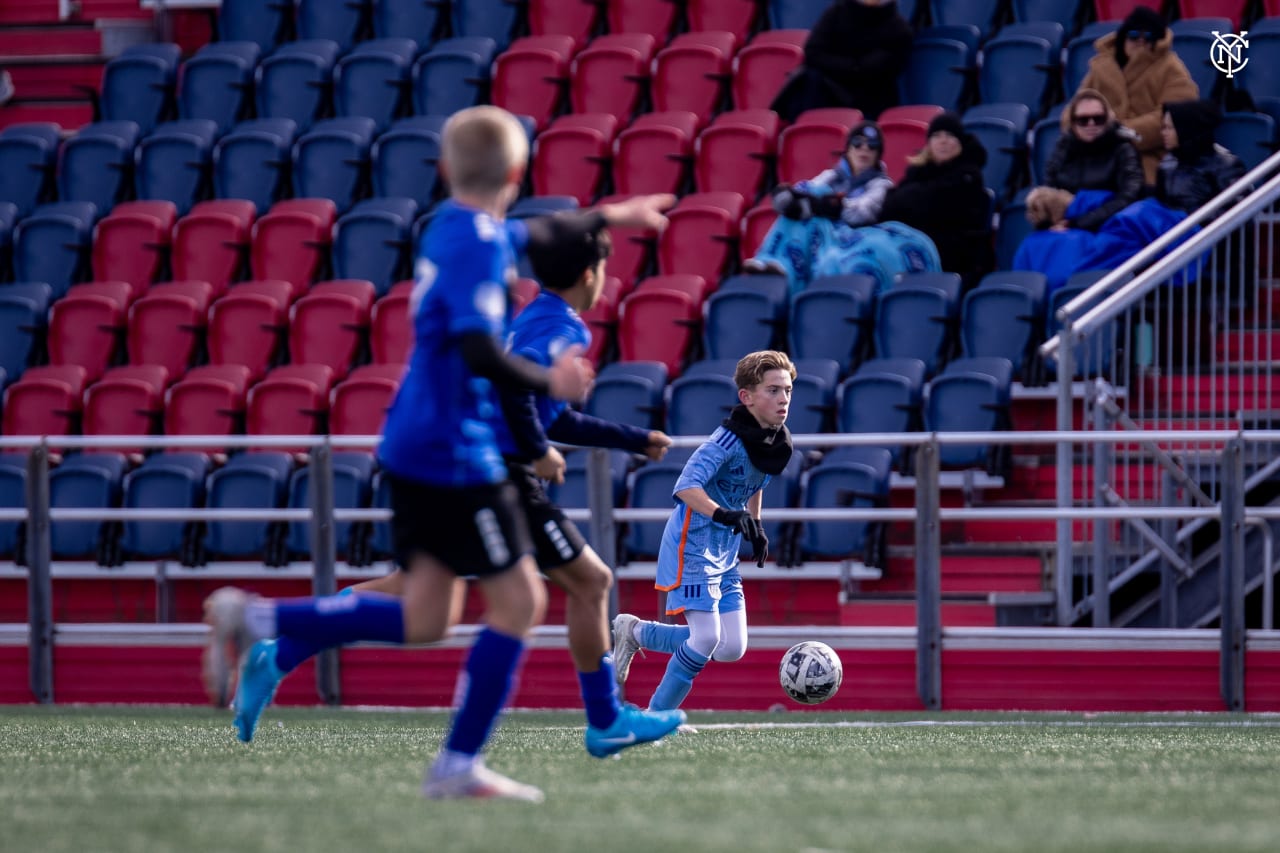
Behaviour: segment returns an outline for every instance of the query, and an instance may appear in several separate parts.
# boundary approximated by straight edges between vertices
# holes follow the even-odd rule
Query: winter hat
[[[847,146],[852,144],[858,138],[864,139],[870,148],[878,152],[883,152],[883,136],[875,121],[865,120],[855,125],[850,131],[847,140]]]
[[[964,139],[965,131],[960,117],[955,112],[945,112],[934,117],[928,125],[927,137],[939,132],[946,132],[960,139]]]
[[[1164,18],[1155,10],[1145,6],[1136,6],[1122,22],[1118,30],[1118,40],[1122,42],[1130,31],[1150,33],[1152,42],[1158,42],[1163,38],[1166,32],[1166,24]]]
[[[1194,161],[1212,152],[1214,144],[1214,132],[1221,120],[1222,114],[1216,103],[1208,100],[1187,100],[1164,104],[1164,112],[1169,114],[1178,138],[1178,147],[1173,153],[1181,161]]]

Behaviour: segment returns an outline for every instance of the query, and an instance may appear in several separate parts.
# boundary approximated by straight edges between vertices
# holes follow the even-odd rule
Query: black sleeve
[[[594,447],[615,448],[640,453],[646,452],[649,444],[649,431],[629,425],[609,421],[566,408],[547,430],[548,437],[558,442]]]
[[[520,457],[529,460],[539,459],[547,453],[549,443],[542,427],[537,407],[537,397],[532,391],[524,390],[519,391],[503,390],[499,395],[504,417]]]
[[[543,394],[549,393],[549,381],[546,369],[530,361],[503,351],[494,337],[486,332],[477,331],[464,334],[460,339],[460,348],[464,359],[471,372],[493,382],[503,390],[529,390]]]
[[[554,214],[535,217],[525,220],[525,224],[528,234],[528,251],[547,249],[571,239],[574,235],[602,230],[607,224],[603,214],[596,209],[586,211],[564,211]]]
[[[1047,161],[1045,171],[1045,186],[1061,189],[1068,189],[1063,171],[1066,159],[1066,154],[1069,141],[1064,135],[1058,139],[1053,148]]]

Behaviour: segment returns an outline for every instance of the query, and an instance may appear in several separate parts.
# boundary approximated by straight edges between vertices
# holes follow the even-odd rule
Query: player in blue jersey
[[[452,190],[420,242],[410,314],[416,338],[406,375],[386,417],[378,458],[391,486],[392,529],[397,563],[404,571],[402,598],[366,593],[315,598],[267,600],[228,586],[205,601],[205,618],[211,629],[204,659],[204,684],[214,702],[225,703],[235,665],[260,639],[285,638],[320,649],[361,641],[414,644],[440,640],[456,619],[460,576],[474,576],[486,600],[485,623],[467,657],[459,683],[458,705],[442,748],[427,773],[422,792],[431,799],[496,798],[541,802],[543,792],[487,769],[481,755],[509,693],[524,649],[524,638],[543,616],[547,594],[533,558],[531,539],[515,486],[509,482],[494,431],[502,416],[495,388],[526,389],[567,401],[584,398],[594,374],[578,347],[567,349],[548,369],[503,351],[511,310],[509,294],[516,258],[537,235],[530,226],[504,220],[506,210],[518,194],[528,157],[527,136],[515,118],[501,109],[485,106],[458,111],[445,124],[440,167]],[[634,225],[648,226],[661,212],[633,208]]]
[[[619,614],[613,624],[614,660],[619,683],[626,680],[634,654],[644,648],[672,654],[665,673],[648,705],[652,710],[677,709],[689,693],[694,679],[711,660],[730,661],[741,659],[747,647],[747,626],[742,581],[738,568],[739,552],[744,538],[753,544],[755,563],[763,568],[769,545],[760,523],[762,489],[787,466],[793,449],[786,423],[796,370],[786,353],[760,350],[741,358],[734,373],[740,403],[689,459],[672,492],[677,504],[668,520],[661,543],[655,587],[666,594],[665,614],[685,616],[685,626],[646,621],[629,614]]]
[[[570,653],[577,670],[587,716],[586,747],[593,756],[606,757],[622,749],[661,738],[682,723],[684,716],[666,712],[648,712],[620,704],[611,657],[607,605],[612,573],[586,543],[578,529],[548,497],[543,480],[563,481],[564,459],[547,438],[565,443],[630,450],[660,461],[672,442],[664,433],[609,422],[574,411],[563,401],[527,390],[502,394],[506,419],[495,424],[498,445],[528,520],[538,568],[567,593],[566,620]],[[592,211],[559,214],[543,224],[549,239],[531,242],[527,254],[544,291],[512,322],[511,352],[547,367],[563,352],[590,344],[592,334],[579,314],[597,303],[605,283],[605,263],[611,244],[606,222],[619,213],[615,206],[607,205]],[[320,649],[285,638],[258,642],[245,659],[233,704],[239,739],[251,741],[260,716],[284,675]],[[378,592],[399,596],[403,590],[404,572],[398,572],[351,587],[352,592]],[[648,203],[656,207],[667,207],[674,199],[654,196]]]

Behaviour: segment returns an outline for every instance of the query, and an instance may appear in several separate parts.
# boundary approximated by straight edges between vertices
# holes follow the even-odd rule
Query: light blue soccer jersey
[[[691,509],[677,498],[677,504],[666,524],[660,550],[655,588],[673,593],[684,587],[704,586],[696,592],[710,594],[711,602],[705,608],[694,601],[685,601],[679,606],[694,609],[715,609],[713,601],[718,601],[721,576],[738,566],[741,534]],[[729,510],[744,510],[749,498],[768,484],[772,478],[752,465],[745,448],[738,436],[724,427],[718,427],[695,452],[686,464],[673,490],[673,495],[692,487],[700,487],[720,506]],[[668,612],[673,610],[669,601]]]
[[[415,337],[409,367],[386,418],[379,458],[383,467],[400,476],[429,484],[456,487],[501,482],[507,473],[495,439],[495,425],[504,417],[490,381],[471,373],[462,354],[459,341],[466,333],[485,332],[504,342],[511,317],[509,286],[516,276],[515,261],[527,242],[527,231],[521,222],[502,222],[481,211],[446,200],[421,239],[409,309]]]

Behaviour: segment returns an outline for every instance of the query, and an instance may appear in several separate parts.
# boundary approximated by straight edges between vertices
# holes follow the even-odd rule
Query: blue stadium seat
[[[1022,179],[1027,152],[1026,144],[1029,109],[1022,103],[986,104],[973,107],[964,114],[963,123],[965,130],[974,135],[987,151],[987,159],[983,169],[984,183],[1002,201],[1010,197]]]
[[[182,119],[207,119],[216,122],[219,134],[226,132],[245,115],[251,102],[251,93],[255,68],[261,58],[261,49],[254,41],[237,42],[215,42],[204,46],[182,65],[178,81],[178,116]]]
[[[917,358],[925,363],[929,374],[934,373],[941,365],[948,351],[959,306],[949,302],[942,292],[925,288],[896,288],[881,296],[878,304],[875,335],[877,354],[883,358]]]
[[[385,38],[361,43],[339,60],[334,73],[334,103],[337,116],[366,116],[375,119],[379,131],[386,129],[405,110],[411,85],[410,71],[418,43],[408,38]]]
[[[737,360],[732,358],[707,358],[690,363],[683,372],[681,376],[712,376],[732,378],[734,376]]]
[[[123,200],[132,185],[133,153],[140,135],[139,125],[131,121],[103,121],[84,126],[63,144],[58,170],[57,183],[59,200],[90,202],[96,206],[96,216],[106,216],[117,201]]]
[[[548,484],[548,495],[553,502],[563,508],[586,509],[589,503],[588,478],[588,465],[591,453],[588,449],[565,451],[566,467],[563,484]],[[626,480],[632,455],[623,450],[609,449],[607,453],[613,507],[622,507],[626,497]],[[599,544],[592,539],[589,523],[577,523],[577,527],[590,545],[599,551]]]
[[[440,154],[441,134],[446,116],[414,116],[397,121],[375,141],[371,154],[373,163],[373,191],[377,196],[405,196],[413,198],[421,208],[427,208],[441,196],[442,184],[438,168]]]
[[[420,0],[379,0],[374,6],[373,30],[376,38],[412,38],[418,43],[419,50],[427,48],[434,42],[448,22],[447,17],[448,7],[445,3],[424,2]]]
[[[983,60],[978,83],[981,103],[1019,103],[1027,105],[1034,116],[1039,117],[1052,94],[1060,61],[1062,31],[1060,25],[1046,22],[1039,25],[1025,24],[1009,25],[983,47]]]
[[[265,52],[271,51],[282,40],[292,17],[293,3],[289,0],[222,0],[217,20],[218,41],[248,41],[256,43]]]
[[[48,123],[27,123],[9,126],[0,132],[0,198],[16,205],[18,216],[26,216],[39,204],[52,199],[57,160],[61,138],[59,125]]]
[[[932,290],[941,294],[946,300],[949,307],[958,311],[962,288],[962,280],[958,274],[949,272],[913,272],[900,275],[892,286],[892,290],[921,289]]]
[[[848,275],[817,278],[792,301],[789,331],[791,356],[797,359],[824,358],[835,360],[845,371],[854,367],[868,349],[873,325],[876,283],[869,275]]]
[[[1012,200],[1004,205],[999,215],[999,223],[996,234],[996,269],[1007,270],[1012,268],[1014,257],[1023,239],[1032,232],[1033,228],[1026,215],[1026,198],[1030,189],[1024,189],[1016,194]]]
[[[8,201],[0,201],[0,281],[9,281],[12,277],[12,264],[13,232],[19,217],[18,207],[15,203]]]
[[[1078,380],[1109,372],[1119,328],[1118,322],[1113,321],[1105,325],[1073,349],[1074,375]],[[1103,270],[1089,270],[1073,274],[1064,286],[1054,291],[1049,298],[1046,322],[1046,339],[1054,337],[1062,329],[1057,314],[1059,309],[1086,291],[1109,271]],[[1048,359],[1045,368],[1049,377],[1057,377],[1057,365],[1055,360]]]
[[[83,453],[66,459],[49,474],[50,508],[110,508],[119,506],[123,474],[128,462],[122,453]],[[101,546],[105,523],[100,521],[53,521],[50,526],[52,551],[54,558],[76,558],[97,557]]]
[[[1082,0],[1012,0],[1012,10],[1015,22],[1029,22],[1050,21],[1058,23],[1062,28],[1064,33],[1071,34],[1075,32],[1083,9]]]
[[[259,118],[288,118],[293,120],[301,132],[309,129],[312,123],[330,107],[333,69],[340,50],[335,42],[328,40],[306,40],[284,44],[260,63],[255,73],[255,104]]]
[[[883,358],[866,361],[854,375],[841,383],[836,394],[837,431],[843,433],[904,433],[917,429],[920,424],[926,366],[923,361],[913,358]],[[902,456],[901,447],[895,446],[890,451],[895,462]]]
[[[174,90],[181,50],[177,44],[146,43],[129,46],[118,56],[110,60],[104,68],[99,102],[101,121],[131,121],[137,124],[143,134],[148,133],[158,124],[171,116],[174,110]]]
[[[1236,74],[1234,81],[1236,86],[1248,92],[1255,100],[1266,97],[1280,97],[1280,18],[1265,18],[1255,22],[1248,29],[1248,63]]]
[[[666,390],[667,414],[665,431],[670,435],[685,436],[707,436],[717,428],[737,403],[737,388],[732,376],[702,374],[693,376],[683,375],[673,381]]]
[[[771,274],[738,274],[723,279],[715,292],[720,293],[747,292],[765,296],[775,308],[775,315],[785,326],[785,319],[788,312],[790,295],[788,282],[786,276]]]
[[[888,450],[875,447],[845,447],[829,453],[821,463],[804,474],[801,483],[800,505],[806,508],[831,508],[836,507],[869,508],[887,506],[892,459]],[[866,521],[806,522],[802,523],[801,552],[806,557],[831,559],[858,558],[871,565],[882,565],[883,524]]]
[[[378,296],[385,295],[394,283],[409,277],[412,253],[411,234],[418,207],[417,202],[409,198],[375,198],[359,202],[337,222],[331,251],[335,277],[342,279],[359,279],[373,282]]]
[[[487,101],[491,66],[497,50],[494,40],[486,37],[455,37],[438,42],[417,60],[412,70],[414,112],[419,115],[441,114],[445,115]]]
[[[632,473],[629,505],[633,508],[658,508],[669,510],[674,507],[673,489],[683,470],[683,462],[665,461],[647,464]],[[657,559],[666,521],[651,522],[629,522],[623,542],[627,560],[639,558]]]
[[[350,50],[357,40],[371,31],[372,0],[298,0],[296,11],[296,22],[297,38],[305,40],[321,39],[335,41],[343,52]]]
[[[132,509],[203,507],[205,499],[205,491],[210,462],[206,454],[191,452],[169,452],[152,455],[124,478],[123,507]],[[192,555],[185,553],[195,522],[177,521],[125,521],[120,545],[126,556],[151,558],[168,557],[189,561]]]
[[[277,508],[284,507],[292,465],[289,453],[268,451],[252,451],[233,456],[224,467],[212,473],[208,479],[207,504],[210,508]],[[210,557],[237,558],[261,556],[269,559],[271,550],[276,547],[278,523],[265,521],[235,522],[216,521],[208,523],[205,544]]]
[[[52,288],[46,282],[25,282],[0,286],[0,369],[4,372],[7,383],[18,379],[27,366],[42,349],[47,326],[48,309],[52,298]]]
[[[599,373],[584,411],[597,417],[646,429],[657,429],[661,421],[663,396],[667,378],[667,370],[661,362],[616,362],[605,366]]]
[[[1271,116],[1258,112],[1227,112],[1214,132],[1215,141],[1241,158],[1247,169],[1253,169],[1277,150],[1275,120]]]
[[[931,21],[936,25],[951,25],[958,24],[977,26],[985,38],[994,30],[997,13],[1001,5],[1000,0],[930,0]]]
[[[25,508],[27,504],[26,493],[26,480],[27,462],[25,453],[10,453],[0,454],[0,508],[10,509]],[[19,534],[24,522],[0,521],[0,560],[17,560],[25,564],[25,554],[17,553],[23,541]]]
[[[293,154],[293,190],[297,198],[326,198],[333,201],[341,214],[367,193],[370,173],[370,151],[376,132],[376,121],[367,117],[345,117],[325,120],[317,123],[295,143]]]
[[[297,125],[291,118],[254,119],[240,123],[218,142],[213,153],[215,195],[221,199],[245,199],[253,202],[259,215],[266,213],[273,204],[287,193],[293,144],[297,134]]]
[[[1087,24],[1078,36],[1069,41],[1066,52],[1066,61],[1063,71],[1063,87],[1066,92],[1073,93],[1078,89],[1088,70],[1089,61],[1096,55],[1094,43],[1103,36],[1115,32],[1118,27],[1117,21],[1101,21]]]
[[[332,457],[333,479],[333,504],[336,509],[369,508],[372,496],[372,482],[375,463],[372,453],[356,452],[335,452]],[[307,560],[311,553],[311,523],[289,523],[286,543],[290,557]],[[290,480],[288,505],[292,508],[310,508],[310,466],[303,466],[294,472]],[[351,521],[337,521],[334,525],[336,552],[339,558],[346,558],[356,549],[352,534],[362,529]]]
[[[576,209],[578,205],[576,198],[569,196],[527,196],[516,201],[509,209],[507,214],[509,218],[525,218],[557,213]]]
[[[785,522],[774,519],[770,510],[795,508],[800,491],[800,485],[805,456],[800,452],[795,452],[782,472],[773,476],[762,492],[762,519],[765,533],[769,540],[769,559],[777,563],[779,567],[790,567],[794,562],[790,540],[791,532],[798,529],[797,522]],[[741,545],[739,555],[744,564],[754,556],[754,546],[744,538]]]
[[[835,398],[842,366],[830,358],[804,358],[795,360],[797,375],[793,384],[793,393],[787,426],[794,434],[811,434],[831,431],[834,421]]]
[[[452,33],[458,37],[478,37],[491,39],[499,49],[504,49],[510,43],[519,20],[521,7],[525,5],[525,0],[452,0]]]
[[[704,337],[707,356],[711,358],[736,358],[757,350],[774,348],[782,326],[782,319],[778,313],[779,306],[766,294],[742,290],[720,291],[712,295],[704,306]]]
[[[987,432],[1009,428],[1010,389],[1013,376],[1013,365],[1007,358],[987,356],[956,359],[947,365],[946,369],[929,384],[925,396],[924,426],[926,430],[936,432]],[[1000,460],[1007,457],[1003,446],[992,444],[942,444],[939,453],[940,464],[946,467],[983,467],[991,474],[1003,473]]]
[[[1198,88],[1201,98],[1214,99],[1222,86],[1228,85],[1226,78],[1211,62],[1212,46],[1215,40],[1214,31],[1229,33],[1237,31],[1230,18],[1184,18],[1170,23],[1169,28],[1173,35],[1172,50],[1182,61]]]
[[[211,191],[212,151],[219,127],[214,121],[207,119],[187,119],[161,124],[135,148],[135,189],[138,200],[165,200],[173,202],[180,216],[185,215],[198,202],[208,197]]]
[[[772,30],[786,29],[807,30],[812,28],[829,3],[825,0],[767,0],[768,28]]]
[[[965,43],[956,39],[922,33],[913,41],[908,65],[898,80],[900,102],[908,104],[936,103],[950,110],[958,110],[967,98],[972,76],[976,73],[975,52]]]
[[[1055,110],[1047,117],[1035,123],[1031,133],[1030,165],[1031,186],[1043,185],[1047,179],[1046,171],[1049,159],[1062,133],[1061,127],[1060,110]]]
[[[386,521],[374,522],[369,542],[370,556],[374,559],[390,559],[394,553],[390,523]],[[372,508],[390,509],[390,484],[383,471],[379,470],[374,474],[372,490]]]
[[[14,277],[20,281],[45,282],[51,287],[54,301],[63,296],[72,283],[88,280],[93,224],[97,213],[94,204],[84,201],[66,201],[41,205],[29,216],[20,222],[14,235]]]
[[[1047,277],[1042,273],[1033,271],[1018,271],[1010,270],[990,273],[983,277],[978,286],[982,288],[998,285],[1015,287],[1023,291],[1031,301],[1032,309],[1039,315],[1043,316],[1048,289]]]

